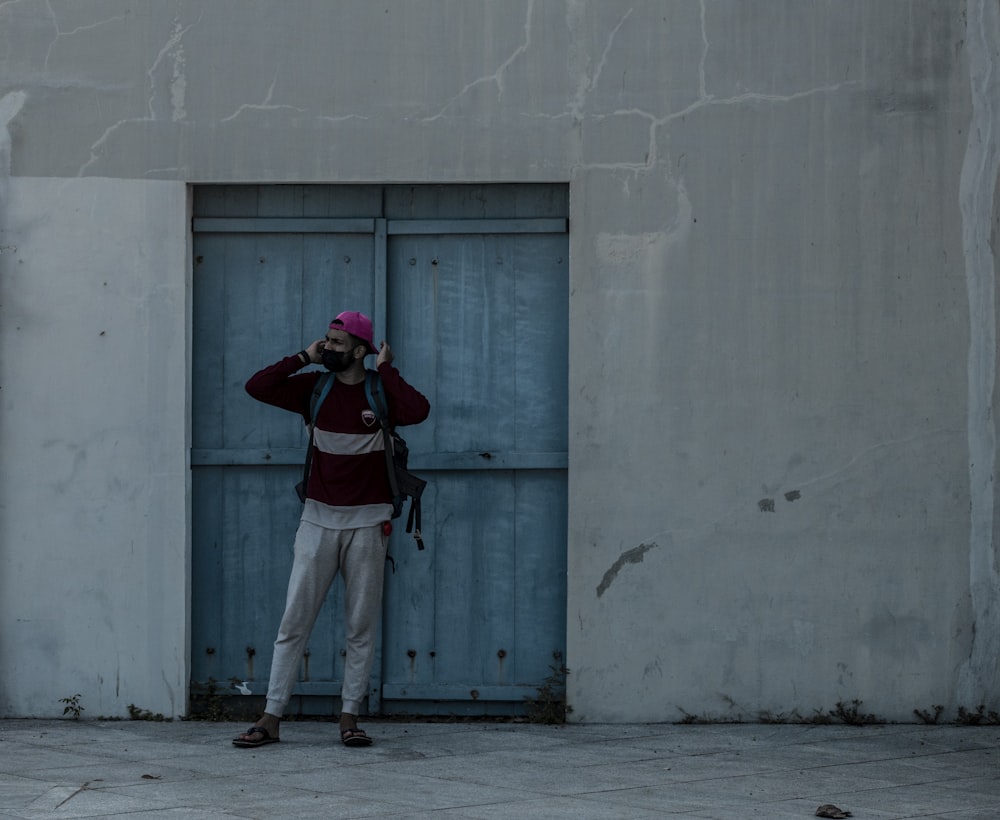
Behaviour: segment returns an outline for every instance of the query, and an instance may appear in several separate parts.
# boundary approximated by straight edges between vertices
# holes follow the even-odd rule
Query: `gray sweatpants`
[[[387,540],[380,525],[355,529],[331,530],[306,522],[300,522],[294,545],[294,560],[289,580],[285,610],[275,642],[265,712],[281,717],[289,701],[306,645],[327,593],[338,571],[342,573],[344,581],[346,655],[344,680],[342,690],[342,712],[357,715],[367,690],[374,654],[378,620],[380,616]]]

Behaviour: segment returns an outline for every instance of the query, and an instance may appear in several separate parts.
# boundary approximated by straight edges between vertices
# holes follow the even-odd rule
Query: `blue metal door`
[[[198,188],[195,203],[193,438],[193,551],[192,675],[195,682],[241,680],[261,695],[266,688],[273,639],[281,616],[299,505],[291,489],[300,472],[306,436],[294,416],[254,402],[242,390],[251,372],[303,346],[324,331],[332,311],[354,307],[374,316],[377,336],[390,340],[403,375],[430,398],[433,415],[424,425],[402,430],[411,445],[411,468],[429,480],[423,506],[424,553],[397,527],[390,548],[398,568],[387,577],[381,658],[373,673],[369,711],[508,711],[536,690],[560,658],[565,641],[567,268],[565,189],[560,186],[389,187],[250,186]],[[341,587],[335,585],[312,636],[295,695],[332,697],[338,694],[342,672]],[[307,697],[292,707],[311,711]]]

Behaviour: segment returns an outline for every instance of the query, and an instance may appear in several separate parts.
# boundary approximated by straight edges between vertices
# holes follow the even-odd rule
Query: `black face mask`
[[[321,354],[321,360],[323,365],[331,372],[342,372],[349,368],[353,361],[353,350],[338,353],[334,351],[324,349]]]

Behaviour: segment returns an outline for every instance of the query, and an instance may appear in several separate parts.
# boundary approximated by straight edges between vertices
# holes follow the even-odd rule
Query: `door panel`
[[[404,433],[411,447],[411,465],[430,469],[430,497],[424,501],[424,536],[430,546],[427,555],[410,556],[387,581],[383,653],[383,708],[392,709],[391,701],[437,700],[518,702],[538,686],[562,652],[565,630],[567,290],[565,233],[399,235],[389,223],[389,325],[409,379],[426,391],[433,407],[430,420]],[[405,541],[395,552],[406,555]]]
[[[301,508],[292,488],[301,477],[306,435],[302,419],[293,414],[255,401],[245,393],[244,383],[255,370],[294,352],[326,333],[329,306],[342,300],[370,312],[373,308],[373,235],[355,234],[254,232],[253,227],[275,227],[251,218],[222,223],[203,220],[197,227],[195,245],[192,491],[193,531],[192,676],[196,682],[242,680],[256,693],[264,693],[270,669],[271,649],[283,609],[294,536]],[[341,585],[335,584],[313,632],[296,693],[336,694],[343,674]]]
[[[478,455],[486,451],[497,455],[552,453],[552,466],[564,466],[567,446],[566,404],[567,380],[567,314],[566,235],[530,235],[389,237],[390,294],[389,319],[394,342],[409,374],[430,399],[432,408],[443,407],[443,413],[433,412],[429,421],[405,432],[412,450],[428,455],[474,453],[483,468],[489,468],[491,459]],[[416,354],[432,345],[433,357]]]

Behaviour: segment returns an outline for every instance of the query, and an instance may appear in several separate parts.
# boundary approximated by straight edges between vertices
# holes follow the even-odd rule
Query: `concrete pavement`
[[[236,749],[229,741],[248,724],[196,722],[0,720],[0,818],[377,818],[592,818],[811,818],[820,804],[832,803],[860,818],[941,818],[975,820],[1000,816],[1000,727],[795,725],[572,725],[552,727],[513,723],[437,723],[361,720],[377,743],[368,749],[346,749],[338,741],[335,722],[284,722],[281,743],[252,750]]]

